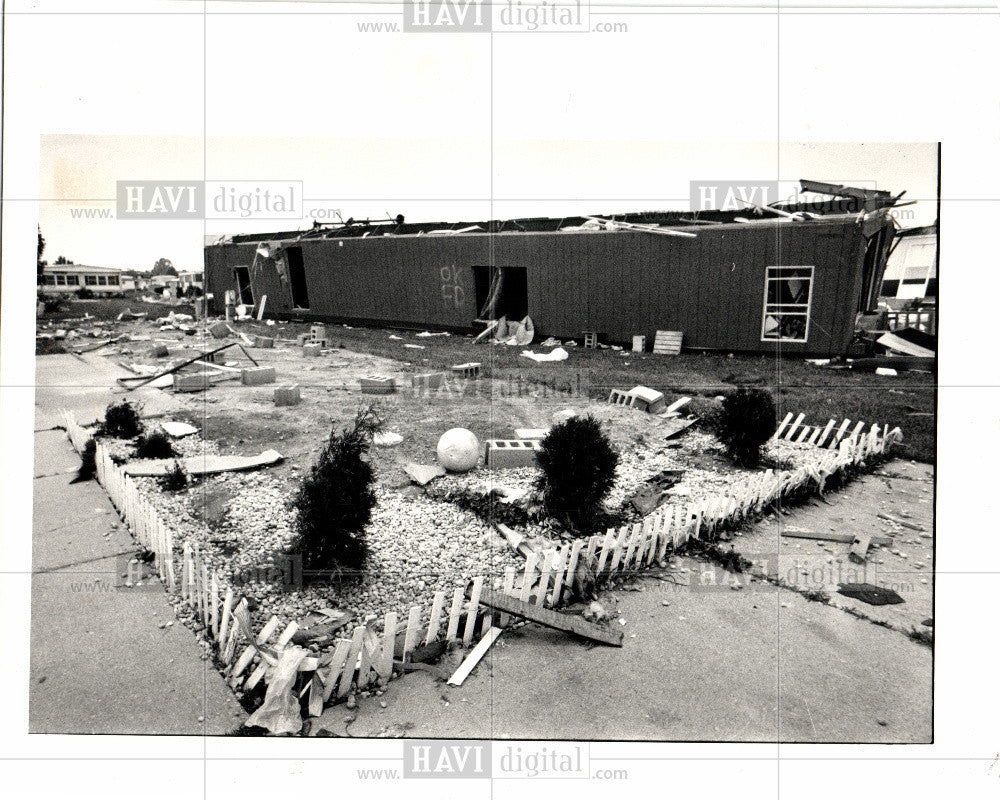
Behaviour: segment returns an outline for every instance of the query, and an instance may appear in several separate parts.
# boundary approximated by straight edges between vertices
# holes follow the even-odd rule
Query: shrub
[[[542,471],[536,486],[543,492],[545,505],[549,513],[561,518],[576,530],[585,531],[593,527],[604,499],[613,485],[619,457],[597,420],[588,416],[572,418],[553,428],[540,444],[537,458]]]
[[[109,404],[106,410],[104,421],[99,425],[98,430],[99,435],[122,439],[131,439],[137,437],[144,431],[140,416],[141,406],[133,404],[126,400],[120,402]]]
[[[84,300],[94,299],[96,295],[94,291],[84,286],[76,290],[75,294],[77,299]]]
[[[763,389],[741,387],[726,395],[715,421],[718,437],[726,447],[731,458],[742,466],[753,467],[760,462],[762,447],[776,430],[776,408],[771,394]]]
[[[166,490],[172,492],[177,492],[186,488],[188,484],[188,476],[181,465],[179,461],[175,461],[173,467],[168,470],[160,480],[161,486]]]
[[[157,431],[148,435],[142,435],[137,441],[135,448],[136,457],[144,459],[163,459],[172,458],[175,454],[170,439],[164,432]]]
[[[92,436],[87,442],[81,455],[81,464],[77,474],[71,482],[73,484],[87,481],[93,479],[96,473],[96,441]]]
[[[339,432],[334,428],[317,462],[306,477],[293,502],[298,512],[294,548],[302,556],[304,570],[331,570],[342,573],[361,570],[369,552],[363,529],[371,520],[372,511],[377,501],[373,488],[375,476],[367,457],[375,433],[381,430],[383,423],[373,406],[360,409],[351,425]]]

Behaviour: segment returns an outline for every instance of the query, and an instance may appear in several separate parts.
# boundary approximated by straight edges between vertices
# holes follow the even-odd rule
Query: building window
[[[67,285],[75,286],[79,285],[79,275],[66,275],[66,281]]]
[[[806,342],[808,335],[813,277],[813,266],[777,267],[770,266],[766,268],[762,331],[761,340],[767,341]]]
[[[93,275],[85,275],[85,284],[89,286],[97,285],[97,277]]]
[[[66,285],[66,276],[61,274],[55,276],[56,280],[56,285]]]
[[[98,276],[98,285],[107,285],[107,280],[106,276]]]
[[[43,285],[47,285],[51,286],[56,284],[54,275],[42,275],[42,281]]]
[[[113,275],[108,277],[107,281],[109,286],[119,286],[119,276]]]

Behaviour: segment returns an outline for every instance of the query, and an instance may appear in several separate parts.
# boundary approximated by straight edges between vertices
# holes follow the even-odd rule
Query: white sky
[[[903,226],[930,224],[935,218],[936,178],[936,144],[844,144],[704,143],[512,140],[493,142],[492,166],[489,139],[347,139],[240,137],[120,136],[53,135],[41,137],[39,222],[47,242],[45,257],[51,261],[61,254],[79,263],[147,269],[160,257],[170,258],[179,269],[200,268],[204,234],[309,228],[313,220],[137,221],[72,218],[74,208],[113,209],[117,180],[286,179],[302,181],[306,208],[339,209],[344,218],[378,218],[403,213],[409,221],[477,219],[689,208],[689,181],[746,181],[811,179],[889,189],[918,201]]]

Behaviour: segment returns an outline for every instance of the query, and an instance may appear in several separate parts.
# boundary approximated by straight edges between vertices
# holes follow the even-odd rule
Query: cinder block
[[[310,331],[310,339],[313,341],[326,341],[327,338],[326,333],[326,329],[324,324],[312,324]]]
[[[362,394],[369,394],[386,395],[395,393],[395,382],[393,378],[378,376],[369,376],[361,379],[360,380]]]
[[[208,327],[209,333],[216,338],[225,338],[229,336],[230,332],[227,324],[224,321],[220,320]]]
[[[479,378],[481,373],[481,362],[470,362],[452,366],[451,371],[455,374],[464,378],[470,379]]]
[[[273,349],[275,342],[274,338],[257,335],[254,338],[254,346],[263,349]]]
[[[443,372],[433,372],[414,375],[412,379],[412,385],[414,389],[427,391],[439,389],[443,385],[446,374]]]
[[[261,366],[263,367],[247,368],[242,370],[241,377],[243,385],[261,385],[275,382],[276,378],[275,369],[273,366]]]
[[[632,339],[632,351],[640,353],[644,352],[646,348],[646,335],[634,335]]]
[[[485,458],[487,466],[492,469],[515,468],[533,466],[537,463],[537,452],[541,443],[537,440],[486,440]]]
[[[553,423],[557,425],[577,416],[577,413],[574,409],[568,408],[553,413],[552,417]]]
[[[174,373],[174,377],[173,388],[175,392],[194,392],[203,391],[211,386],[210,377],[208,373]]]
[[[276,406],[293,406],[301,403],[301,397],[299,385],[286,386],[276,387],[274,391],[274,401]]]
[[[515,434],[519,439],[526,440],[540,440],[545,438],[550,431],[550,428],[515,428]]]
[[[584,331],[584,347],[590,349],[596,348],[598,344],[598,336],[597,332],[589,331]]]
[[[297,338],[297,343],[299,346],[303,346],[311,342],[311,335],[307,333],[302,333]]]
[[[169,351],[166,345],[155,345],[150,352],[150,356],[156,358],[163,358],[169,356]]]
[[[302,352],[304,357],[319,357],[322,355],[323,349],[320,344],[310,342],[302,346]]]

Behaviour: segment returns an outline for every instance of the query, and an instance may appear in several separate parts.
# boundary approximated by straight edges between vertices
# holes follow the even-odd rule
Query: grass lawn
[[[612,387],[629,389],[638,383],[664,392],[669,398],[683,394],[696,398],[712,398],[743,382],[772,390],[781,418],[788,412],[805,413],[807,423],[816,424],[833,418],[898,426],[905,436],[899,455],[928,463],[934,463],[936,376],[931,372],[902,372],[896,377],[815,366],[799,358],[716,354],[686,354],[670,357],[611,350],[570,347],[568,361],[540,364],[520,355],[525,348],[474,344],[469,336],[457,336],[420,338],[407,331],[327,326],[333,345],[340,343],[352,350],[412,363],[419,370],[447,369],[456,363],[482,361],[485,375],[509,381],[513,392],[520,386],[547,386],[559,392],[577,391],[592,399],[606,398]],[[289,337],[308,330],[308,324],[289,324],[278,327],[241,323],[240,330]],[[404,344],[421,344],[425,349],[407,349]],[[527,349],[546,352],[536,344]]]
[[[190,314],[194,313],[193,305],[186,303],[175,305],[146,302],[137,297],[114,297],[83,300],[73,297],[66,299],[58,310],[46,313],[37,320],[39,324],[83,317],[87,314],[99,320],[115,320],[120,313],[128,309],[136,313],[146,312],[150,319],[166,316],[171,312]]]

